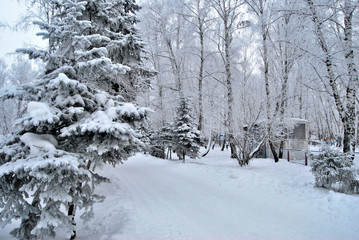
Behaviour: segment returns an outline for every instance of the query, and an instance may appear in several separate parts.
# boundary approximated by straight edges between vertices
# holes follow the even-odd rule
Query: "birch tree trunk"
[[[345,53],[345,57],[347,65],[347,69],[349,80],[347,88],[346,99],[347,99],[346,106],[346,110],[343,123],[344,127],[343,148],[343,152],[347,152],[354,153],[356,141],[355,140],[355,126],[356,112],[355,107],[356,93],[356,89],[358,82],[358,76],[356,68],[354,61],[354,54],[352,40],[352,19],[354,11],[356,7],[351,0],[346,0],[344,7],[344,31]]]
[[[172,71],[175,77],[175,90],[179,92],[180,96],[183,96],[183,91],[181,75],[181,65],[179,59],[177,59],[176,55],[173,49],[172,42],[170,39],[167,39],[166,42],[168,50],[170,60],[171,64]]]
[[[207,12],[208,6],[206,6],[206,2],[202,0],[198,0],[193,4],[188,3],[188,4],[184,3],[190,13],[190,17],[195,20],[195,23],[191,22],[193,24],[195,24],[196,33],[198,36],[200,44],[199,51],[199,70],[197,79],[198,81],[198,107],[199,111],[198,116],[198,130],[202,131],[203,127],[203,86],[204,76],[205,52],[205,34],[207,26],[206,25],[207,21],[209,21],[207,18]]]
[[[163,101],[164,95],[164,90],[163,85],[162,78],[158,73],[155,77],[158,89],[158,94],[159,102],[158,107],[160,115],[160,127],[165,126],[165,115],[164,117],[165,110]],[[158,55],[159,52],[158,45],[155,45],[154,53],[153,51],[151,54],[153,64],[155,68],[158,72],[161,72],[161,68],[160,59]],[[159,42],[159,40],[157,34],[155,34],[155,42]]]
[[[233,34],[235,30],[235,22],[238,16],[238,12],[237,11],[241,4],[239,0],[212,0],[213,5],[219,16],[223,22],[223,26],[224,30],[222,38],[224,42],[224,55],[222,52],[221,54],[225,67],[225,79],[227,103],[227,117],[226,122],[227,132],[229,139],[231,150],[231,158],[237,158],[236,148],[234,136],[234,131],[233,110],[234,100],[233,93],[231,65],[231,46],[233,38]]]
[[[232,39],[232,36],[230,36],[230,32],[227,21],[226,20],[224,21],[225,25],[225,30],[224,28],[225,34],[225,68],[226,76],[227,98],[227,115],[228,133],[231,150],[231,156],[232,158],[236,158],[235,153],[234,139],[233,116],[233,106],[234,100],[233,95],[232,80],[230,52],[230,47]]]
[[[290,16],[286,14],[284,17],[284,28],[285,34],[284,39],[284,43],[280,43],[280,52],[283,60],[281,61],[282,73],[282,79],[281,94],[279,106],[280,106],[279,115],[280,113],[280,123],[284,123],[284,121],[285,110],[287,107],[288,85],[289,74],[291,69],[293,65],[293,60],[289,60],[289,55],[288,50],[289,46],[288,32],[287,28],[289,24],[290,18]],[[284,139],[283,139],[285,132],[284,128],[284,124],[281,128],[281,139],[279,148],[279,152],[278,159],[283,158]],[[284,45],[283,48],[282,50],[282,45]]]
[[[264,68],[264,73],[265,89],[267,101],[266,102],[267,124],[267,129],[268,143],[269,145],[274,158],[275,162],[279,162],[279,159],[275,148],[273,143],[271,139],[272,133],[271,100],[270,95],[271,95],[270,91],[269,74],[269,70],[268,49],[268,42],[267,44],[268,36],[268,27],[266,21],[265,23],[264,14],[264,7],[263,0],[259,0],[259,10],[258,15],[260,19],[261,23],[262,48],[263,50],[262,57]]]
[[[200,42],[200,67],[198,81],[198,98],[199,110],[198,129],[199,130],[201,131],[203,127],[203,89],[204,69],[204,64],[205,60],[204,51],[204,34],[203,25],[201,24],[202,20],[201,21],[200,15],[198,15],[199,29],[198,27]]]

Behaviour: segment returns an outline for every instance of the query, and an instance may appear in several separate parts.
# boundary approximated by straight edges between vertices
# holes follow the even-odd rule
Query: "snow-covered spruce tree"
[[[149,154],[152,156],[159,158],[165,159],[166,157],[166,153],[165,155],[166,148],[160,130],[156,130],[158,131],[151,131],[150,136]]]
[[[120,41],[111,43],[112,38],[92,31],[101,23],[93,20],[100,9],[89,18],[88,4],[102,1],[93,1],[61,0],[50,24],[38,23],[45,31],[42,35],[50,40],[51,45],[48,51],[40,51],[33,49],[20,50],[29,54],[31,58],[40,58],[46,61],[45,75],[36,83],[2,91],[0,97],[4,98],[19,97],[27,102],[27,112],[18,121],[19,131],[1,143],[0,158],[0,218],[2,225],[10,223],[14,219],[20,219],[21,225],[12,231],[13,235],[20,239],[47,239],[55,236],[57,229],[62,228],[72,238],[76,237],[74,218],[76,209],[84,209],[83,218],[92,216],[92,203],[102,198],[94,194],[95,184],[107,180],[94,172],[94,167],[106,163],[116,164],[127,158],[142,147],[139,134],[135,131],[137,124],[143,122],[149,109],[137,107],[131,103],[123,102],[124,97],[111,95],[117,91],[111,91],[113,84],[118,83],[124,89],[129,88],[128,94],[134,88],[125,84],[131,68],[115,60],[123,52],[113,53],[107,46],[125,43]],[[116,4],[118,10],[121,6],[125,13],[134,1],[103,1],[112,4]],[[105,31],[124,19],[120,17],[101,26]],[[126,26],[136,22],[125,22]]]
[[[145,154],[149,152],[151,142],[150,137],[151,139],[151,133],[149,129],[149,127],[147,121],[146,122],[142,122],[137,126],[136,133],[140,136],[139,140],[143,143],[144,147],[142,149]]]
[[[83,9],[76,19],[72,19],[73,14],[69,15],[67,10],[63,11],[55,16],[52,23],[34,21],[44,32],[37,34],[49,39],[50,46],[48,51],[41,51],[37,49],[20,49],[17,51],[29,54],[30,58],[41,58],[47,60],[51,54],[48,66],[48,71],[53,71],[57,69],[69,60],[76,64],[74,67],[83,81],[87,81],[93,84],[93,78],[97,78],[96,85],[109,93],[121,95],[125,101],[134,101],[137,94],[142,91],[149,88],[150,84],[149,78],[156,74],[152,69],[146,67],[142,61],[144,51],[144,44],[139,35],[136,25],[139,21],[135,14],[140,8],[135,2],[135,0],[94,0],[80,1],[78,0],[73,2],[83,3]],[[71,47],[64,49],[61,53],[69,52],[73,56],[67,56],[59,55],[58,47],[59,43],[65,41],[69,41],[73,43]],[[55,5],[64,6],[68,5],[72,1],[64,0],[46,0],[56,2]],[[123,73],[118,77],[118,69],[112,69],[116,64],[125,68]],[[59,17],[61,22],[60,29],[64,37],[54,36],[59,29],[57,22]],[[74,25],[69,29],[66,23],[73,21]],[[86,31],[79,24],[81,19],[82,24],[87,24]],[[88,71],[94,75],[87,75]],[[81,33],[78,28],[84,30]],[[73,34],[74,31],[79,34]],[[64,31],[65,27],[68,31]]]
[[[358,180],[356,180],[356,174],[353,165],[352,155],[349,153],[341,153],[330,148],[327,147],[323,149],[322,153],[317,156],[312,155],[313,162],[312,165],[312,172],[315,177],[316,186],[325,188],[344,193],[349,193],[358,192]]]
[[[200,135],[200,131],[197,130],[196,124],[192,115],[192,108],[188,99],[184,97],[181,97],[179,103],[179,104],[176,110],[177,112],[176,118],[174,122],[173,129],[173,142],[174,146],[173,147],[180,159],[182,159],[184,163],[186,155],[192,158],[198,157],[199,153],[200,146],[202,145],[202,140]]]
[[[151,132],[149,153],[153,156],[165,159],[171,159],[173,155],[171,155],[174,144],[173,126],[172,123],[169,123],[164,126],[158,130],[154,131]],[[167,150],[167,156],[166,153],[166,148]]]
[[[139,36],[136,25],[139,21],[135,14],[140,8],[135,2],[135,0],[90,0],[86,6],[84,18],[89,19],[94,23],[91,27],[91,34],[97,34],[108,37],[108,43],[106,43],[106,48],[113,63],[118,63],[130,67],[122,77],[120,82],[114,77],[107,87],[109,92],[122,95],[126,101],[133,101],[136,94],[140,91],[148,88],[150,84],[149,77],[154,75],[154,71],[144,66],[141,60],[144,50],[144,44]],[[108,83],[108,79],[103,79],[103,83]]]

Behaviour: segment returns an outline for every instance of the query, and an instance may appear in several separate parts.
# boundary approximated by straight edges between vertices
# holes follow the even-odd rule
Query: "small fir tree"
[[[346,153],[341,153],[330,148],[326,146],[318,156],[311,156],[313,160],[312,167],[312,172],[315,177],[316,186],[325,188],[340,192],[347,193],[352,193],[358,191],[358,181],[356,178],[355,170],[353,167],[353,160],[351,155]]]
[[[186,155],[192,158],[195,158],[199,156],[199,150],[202,143],[201,137],[196,125],[194,119],[192,115],[192,109],[188,99],[183,97],[182,97],[177,108],[177,113],[175,121],[173,127],[173,139],[174,149],[181,160],[182,159],[184,163]]]
[[[150,136],[149,154],[152,156],[159,158],[165,159],[166,158],[166,154],[165,153],[166,149],[160,130],[156,130],[158,131],[151,131]]]
[[[171,124],[166,124],[165,126],[158,130],[154,131],[152,131],[150,139],[150,148],[149,150],[151,155],[157,157],[164,159],[171,159],[172,157],[172,151],[174,143],[173,130],[173,125]],[[166,152],[166,148],[167,150],[167,155]]]

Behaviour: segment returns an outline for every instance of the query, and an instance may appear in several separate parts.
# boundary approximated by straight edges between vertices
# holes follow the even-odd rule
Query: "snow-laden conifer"
[[[197,129],[196,124],[192,115],[193,110],[188,99],[183,97],[182,97],[176,110],[177,112],[176,118],[174,122],[173,129],[173,147],[180,159],[185,160],[186,155],[192,158],[196,158],[199,154],[199,150],[202,143],[200,133]]]
[[[2,138],[0,150],[0,220],[3,226],[15,219],[19,219],[21,223],[19,227],[13,230],[12,234],[20,239],[52,239],[60,228],[72,238],[76,237],[76,227],[74,217],[77,209],[83,209],[83,218],[91,217],[93,203],[103,198],[94,194],[95,184],[108,180],[95,173],[95,167],[104,163],[118,164],[142,148],[141,135],[136,129],[145,119],[149,110],[124,101],[135,98],[134,86],[128,85],[128,74],[134,70],[124,62],[117,59],[129,59],[124,51],[115,52],[109,49],[128,42],[118,42],[114,40],[123,39],[127,32],[136,21],[122,21],[127,18],[121,12],[115,13],[121,9],[130,18],[136,19],[135,12],[139,7],[132,1],[99,1],[59,0],[51,22],[38,24],[45,32],[40,34],[49,39],[49,50],[43,51],[24,49],[19,51],[30,54],[31,59],[39,57],[46,62],[45,74],[35,83],[1,90],[0,95],[3,99],[17,97],[26,101],[26,112],[17,122],[17,132],[6,138]],[[131,96],[121,96],[115,85],[123,86]],[[137,47],[138,57],[131,62],[141,66],[140,55],[143,48]],[[111,18],[106,22],[99,19],[108,13]],[[97,11],[93,11],[93,4],[98,4]]]
[[[167,124],[158,130],[152,131],[150,135],[150,142],[149,153],[153,156],[165,159],[171,159],[172,157],[172,150],[174,145],[175,145],[174,141],[173,128],[174,127],[172,123],[168,124]],[[167,156],[166,153],[166,149],[167,151]]]

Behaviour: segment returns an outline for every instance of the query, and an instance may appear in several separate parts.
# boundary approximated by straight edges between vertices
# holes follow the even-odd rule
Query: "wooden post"
[[[290,154],[288,149],[287,151],[287,157],[288,163],[290,160]]]
[[[309,165],[308,164],[308,159],[307,152],[305,152],[305,166]]]

